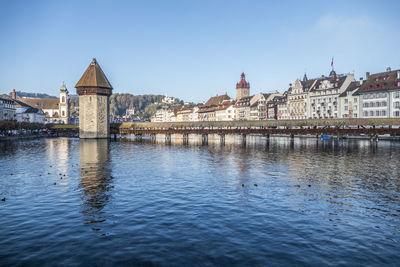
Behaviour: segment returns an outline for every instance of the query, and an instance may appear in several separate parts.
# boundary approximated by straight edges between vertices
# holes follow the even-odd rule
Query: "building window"
[[[382,104],[383,107],[386,107],[387,106],[387,102],[385,101],[383,101]]]
[[[386,111],[384,110],[381,111],[381,116],[386,116]]]
[[[400,116],[400,111],[394,111],[393,114],[393,116],[398,117]]]
[[[65,103],[65,96],[62,96],[62,101],[60,102]]]
[[[348,106],[344,106],[344,110],[347,111],[348,110]]]
[[[356,103],[357,103],[357,98],[354,98],[353,102]]]
[[[348,104],[348,99],[345,99],[344,103],[345,101],[345,104]]]
[[[374,113],[373,111],[368,112],[371,114],[368,114],[372,117]]]

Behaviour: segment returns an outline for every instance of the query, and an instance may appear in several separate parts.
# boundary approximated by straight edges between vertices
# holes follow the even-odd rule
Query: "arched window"
[[[62,96],[62,101],[60,102],[65,103],[65,96]]]

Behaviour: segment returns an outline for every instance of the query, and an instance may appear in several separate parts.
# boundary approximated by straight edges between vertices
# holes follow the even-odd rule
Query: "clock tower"
[[[250,83],[246,81],[244,72],[243,74],[242,72],[240,82],[236,84],[236,99],[239,100],[250,95]]]

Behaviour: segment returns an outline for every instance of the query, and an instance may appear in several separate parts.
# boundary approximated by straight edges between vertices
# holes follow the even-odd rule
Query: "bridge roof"
[[[317,126],[328,127],[355,126],[377,126],[400,125],[400,118],[354,118],[352,119],[344,118],[342,119],[324,119],[302,120],[270,120],[248,121],[209,121],[187,122],[147,122],[125,123],[121,124],[120,128],[163,128],[200,127],[235,127],[233,128],[242,127],[246,128],[249,127],[313,127]]]
[[[95,58],[94,58],[82,76],[78,82],[75,86],[76,88],[81,87],[98,87],[110,89],[113,89],[111,85]]]

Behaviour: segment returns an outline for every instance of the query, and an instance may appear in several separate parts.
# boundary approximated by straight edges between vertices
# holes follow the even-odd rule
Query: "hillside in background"
[[[52,96],[47,94],[41,93],[30,93],[26,92],[16,91],[18,97],[23,98],[23,97],[32,98],[54,98],[52,99],[59,98],[56,96]],[[10,98],[11,97],[11,93],[9,93]]]
[[[119,93],[111,95],[110,100],[110,106],[111,114],[121,116],[125,115],[126,109],[134,109],[136,115],[143,119],[149,119],[155,112],[163,106],[176,106],[183,105],[183,101],[176,98],[172,103],[163,103],[164,95],[133,95],[128,93],[124,94],[117,94]],[[17,95],[19,97],[44,98],[58,98],[55,96],[51,96],[46,94],[19,92],[18,90]],[[79,99],[77,95],[70,95],[70,100],[73,107],[79,107]]]

